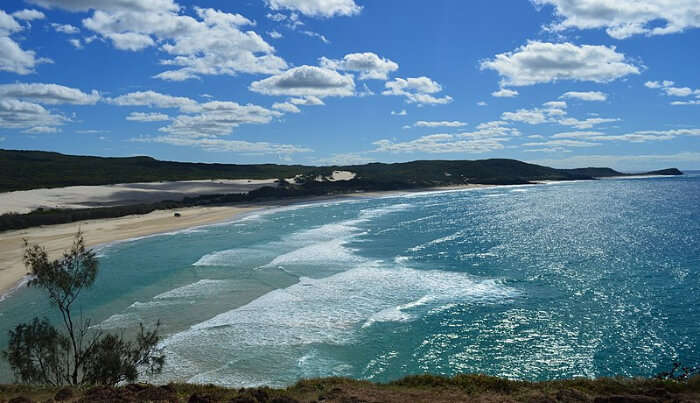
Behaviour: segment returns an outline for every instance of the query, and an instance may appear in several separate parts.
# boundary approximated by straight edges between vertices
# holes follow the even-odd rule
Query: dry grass
[[[431,375],[410,376],[387,384],[380,384],[343,378],[328,378],[303,380],[285,389],[259,388],[238,389],[217,387],[212,385],[176,384],[157,386],[138,384],[117,388],[103,387],[70,389],[35,387],[20,385],[0,385],[0,402],[35,402],[56,401],[63,398],[68,402],[137,402],[141,401],[271,403],[313,402],[336,403],[389,402],[410,403],[474,402],[491,403],[499,402],[636,403],[669,402],[700,402],[700,375],[685,383],[664,380],[619,378],[577,379],[537,382],[514,381],[482,375],[459,375],[451,378]]]

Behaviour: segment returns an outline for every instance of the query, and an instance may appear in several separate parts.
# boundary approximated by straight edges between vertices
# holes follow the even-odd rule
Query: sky
[[[149,155],[159,159],[198,162],[339,165],[431,159],[511,158],[557,167],[608,166],[630,172],[662,168],[700,169],[700,0],[439,0],[427,1],[384,0],[3,0],[0,4],[0,148],[54,151],[70,154],[109,156]]]

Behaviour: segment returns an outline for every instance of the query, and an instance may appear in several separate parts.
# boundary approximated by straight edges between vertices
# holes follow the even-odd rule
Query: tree
[[[9,332],[9,348],[3,352],[17,378],[22,382],[55,385],[107,384],[113,385],[123,381],[135,381],[140,368],[151,374],[162,372],[164,358],[157,346],[160,339],[158,334],[159,322],[152,331],[141,325],[135,341],[128,341],[121,335],[105,334],[99,330],[91,329],[89,319],[73,316],[73,305],[83,290],[93,286],[98,272],[98,262],[93,251],[86,248],[83,236],[79,230],[71,248],[58,260],[49,260],[46,249],[38,245],[31,245],[25,240],[24,263],[33,276],[27,286],[41,288],[47,291],[49,302],[59,310],[66,333],[61,333],[45,319],[34,318],[30,324],[21,324]]]

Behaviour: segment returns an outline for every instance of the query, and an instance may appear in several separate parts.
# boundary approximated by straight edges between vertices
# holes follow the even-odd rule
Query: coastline
[[[326,201],[359,198],[373,198],[399,196],[407,194],[454,191],[489,188],[497,185],[461,185],[444,187],[412,189],[393,191],[361,192],[294,199],[261,202],[242,205],[194,207],[170,210],[159,210],[143,215],[133,215],[115,218],[90,220],[0,232],[0,301],[22,286],[27,273],[22,260],[23,252],[23,240],[27,239],[30,244],[38,244],[46,248],[50,258],[56,258],[71,245],[75,234],[79,229],[83,231],[87,247],[91,248],[110,243],[228,221],[247,213],[286,206],[311,203],[321,203]],[[174,217],[175,212],[180,213],[181,217]]]

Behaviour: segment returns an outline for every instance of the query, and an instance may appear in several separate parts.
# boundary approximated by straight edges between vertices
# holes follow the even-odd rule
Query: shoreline
[[[240,218],[246,214],[294,205],[311,204],[347,199],[392,197],[410,194],[470,190],[495,187],[499,185],[462,185],[454,186],[387,191],[362,192],[284,200],[267,201],[240,205],[193,207],[178,209],[158,210],[142,215],[131,215],[122,217],[81,221],[70,223],[35,227],[19,230],[13,230],[0,233],[0,302],[24,285],[27,273],[22,260],[23,252],[23,240],[27,239],[30,244],[38,244],[46,248],[50,258],[55,259],[72,244],[73,237],[79,229],[83,231],[87,247],[94,248],[117,242],[203,226],[221,223]],[[174,217],[175,212],[181,213],[181,217]]]

